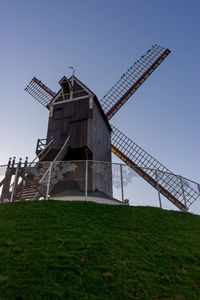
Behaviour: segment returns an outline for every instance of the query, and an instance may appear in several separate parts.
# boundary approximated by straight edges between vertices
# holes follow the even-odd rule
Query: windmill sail
[[[56,94],[52,91],[45,85],[35,77],[31,80],[31,81],[27,86],[25,89],[25,91],[29,93],[32,96],[40,103],[44,106],[46,107],[53,98],[55,95]]]
[[[131,140],[120,131],[112,125],[113,132],[112,139],[112,152],[118,156],[121,159],[155,188],[159,188],[160,193],[161,193],[176,206],[181,210],[187,210],[198,197],[199,199],[199,193],[192,188],[190,186],[187,182],[182,182],[180,178],[175,175],[164,166],[139,146]],[[157,181],[159,183],[157,186]]]
[[[108,119],[109,120],[119,109],[130,97],[141,85],[158,66],[167,56],[170,52],[170,50],[157,45],[153,45],[151,49],[147,51],[145,55],[142,56],[139,60],[135,62],[121,78],[108,92],[100,101],[103,109]]]

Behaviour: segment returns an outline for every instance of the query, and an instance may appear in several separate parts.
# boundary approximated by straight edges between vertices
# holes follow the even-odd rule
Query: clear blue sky
[[[159,0],[108,0],[46,1],[0,0],[0,35],[1,39],[0,58],[0,105],[1,109],[0,122],[0,164],[5,164],[10,156],[33,159],[37,138],[46,137],[48,113],[39,103],[24,92],[24,88],[34,75],[44,82],[48,87],[55,91],[59,89],[58,82],[63,75],[70,76],[69,64],[77,69],[76,76],[101,98],[128,68],[155,43],[159,44],[170,49],[171,53],[155,72],[150,77],[113,119],[112,123],[161,162],[172,171],[194,180],[200,183],[200,161],[199,157],[200,141],[199,136],[200,120],[199,116],[200,108],[200,79],[199,75],[200,63],[199,57],[200,49],[199,29],[200,25],[199,13],[200,9],[200,1],[172,0],[165,1]]]

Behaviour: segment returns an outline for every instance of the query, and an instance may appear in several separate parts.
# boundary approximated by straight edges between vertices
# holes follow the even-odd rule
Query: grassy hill
[[[109,299],[200,299],[200,216],[182,212],[166,211],[157,208],[102,205],[86,202],[38,201],[11,203],[0,204],[0,299]]]

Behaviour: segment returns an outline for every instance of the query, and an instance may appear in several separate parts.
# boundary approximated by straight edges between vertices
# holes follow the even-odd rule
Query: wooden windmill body
[[[49,116],[49,120],[47,136],[47,143],[49,143],[52,137],[54,138],[51,147],[54,151],[54,155],[58,153],[68,136],[70,137],[68,144],[70,148],[62,159],[63,160],[91,160],[111,162],[111,127],[95,94],[93,93],[74,76],[68,80],[65,76],[60,81],[61,88],[57,94],[48,106],[50,111]],[[45,156],[45,160],[53,160],[54,156]]]
[[[50,103],[48,104],[49,112],[49,121],[47,135],[47,145],[53,139],[48,152],[44,157],[45,161],[53,161],[58,154],[67,140],[66,146],[59,157],[59,161],[81,161],[90,160],[107,162],[111,162],[111,127],[95,94],[92,92],[81,82],[74,76],[68,80],[65,76],[59,81],[61,88]],[[60,181],[52,191],[51,194],[54,198],[66,194],[66,181],[67,185],[68,194],[84,195],[85,183],[83,179],[85,175],[85,165],[77,162],[78,166],[77,170],[72,173],[65,174],[64,182]],[[105,197],[112,197],[112,183],[111,168],[107,166],[107,180],[102,180],[102,174],[94,171],[94,168],[88,168],[88,193],[103,193]],[[40,158],[40,150],[36,149],[36,152]]]

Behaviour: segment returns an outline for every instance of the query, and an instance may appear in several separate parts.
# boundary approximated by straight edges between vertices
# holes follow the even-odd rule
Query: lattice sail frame
[[[112,88],[108,92],[100,101],[103,109],[108,119],[109,120],[119,109],[130,97],[140,86],[158,66],[166,57],[170,52],[170,50],[157,45],[153,45],[151,49],[147,51],[145,55],[144,55],[129,68],[128,70]]]
[[[40,103],[41,103],[45,108],[53,98],[55,96],[55,92],[52,91],[45,85],[35,77],[31,80],[31,81],[27,86],[25,89],[25,91],[29,93],[32,96]]]
[[[200,193],[192,188],[190,186],[188,182],[183,180],[173,173],[144,150],[139,146],[122,133],[122,132],[112,125],[113,134],[112,135],[112,152],[115,154],[138,173],[140,175],[153,186],[157,189],[157,182],[159,182],[159,189],[161,193],[177,207],[182,210],[186,210],[200,197]]]

